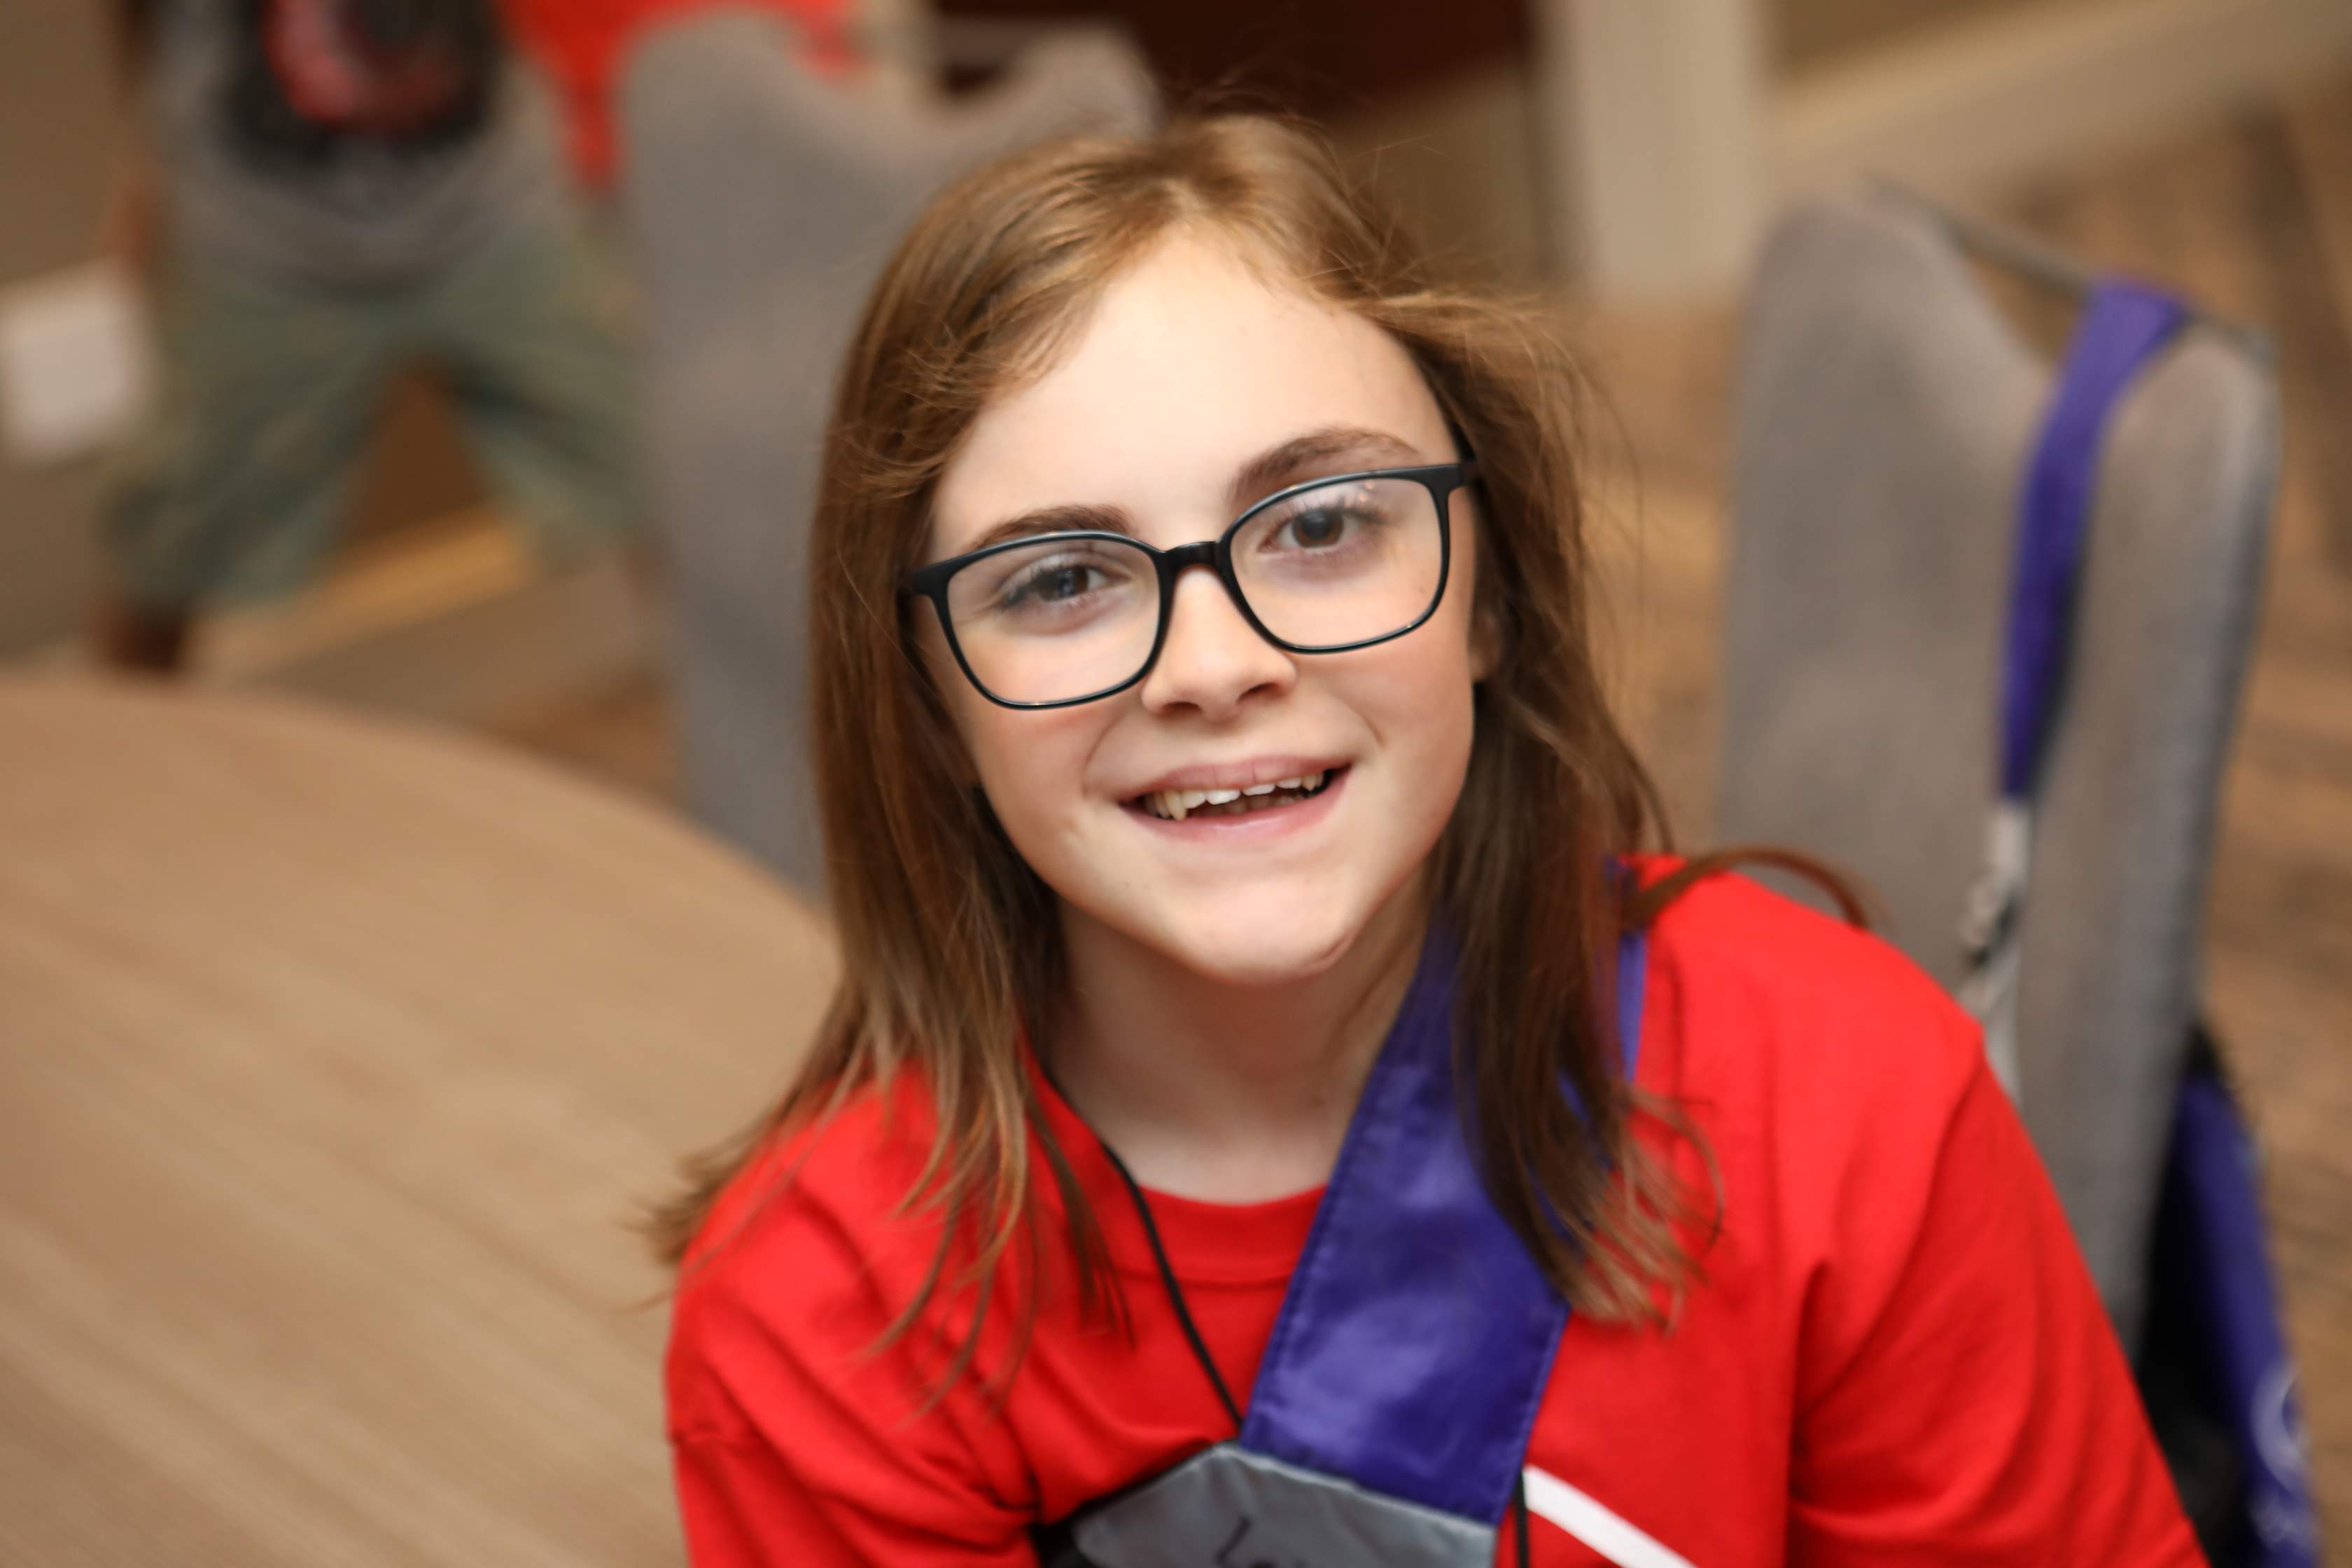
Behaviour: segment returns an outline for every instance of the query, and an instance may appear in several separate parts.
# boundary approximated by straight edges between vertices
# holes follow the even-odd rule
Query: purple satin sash
[[[1508,1508],[1569,1309],[1490,1201],[1463,1130],[1453,1057],[1455,951],[1442,933],[1432,932],[1393,1027],[1370,1076],[1265,1353],[1239,1439],[1242,1447],[1307,1470],[1345,1478],[1369,1490],[1494,1525]],[[1626,1079],[1634,1071],[1645,979],[1644,938],[1628,933],[1617,955],[1618,1020]]]

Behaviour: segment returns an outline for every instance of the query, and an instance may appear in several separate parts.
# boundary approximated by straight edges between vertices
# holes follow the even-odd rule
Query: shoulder
[[[1696,880],[1661,913],[1653,931],[1654,962],[1660,952],[1692,980],[1709,980],[1781,1005],[1941,1007],[1948,999],[1936,983],[1891,943],[1864,930],[1800,902],[1737,870],[1725,870]],[[1648,885],[1680,868],[1679,859],[1647,856],[1634,862],[1636,874]]]
[[[1928,1203],[1937,1167],[1967,1107],[2000,1095],[1990,1080],[1977,1025],[1934,980],[1889,942],[1799,903],[1740,874],[1726,872],[1700,879],[1664,910],[1651,932],[1636,1084],[1675,1106],[1702,1135],[1721,1182],[1725,1222],[1734,1234],[1789,1263],[1901,1245],[1900,1235]],[[1670,863],[1644,863],[1644,878],[1664,874]]]
[[[1686,1550],[1703,1557],[1706,1531],[1746,1515],[1793,1558],[1828,1561],[2116,1561],[2175,1562],[2185,1540],[2113,1338],[2021,1124],[1986,1067],[1976,1026],[1930,977],[1890,945],[1732,873],[1701,879],[1660,914],[1652,937],[1639,1084],[1680,1110],[1706,1144],[1719,1221],[1696,1241],[1701,1273],[1670,1336],[1593,1338],[1572,1399],[1581,1413],[1654,1409],[1663,1383],[1710,1413],[1675,1473],[1709,1472],[1708,1462],[1738,1481],[1738,1456],[1777,1451],[1785,1462],[1709,1514],[1689,1516]],[[1619,1485],[1622,1445],[1562,1457]],[[1654,1517],[1675,1523],[1677,1493],[1660,1490]],[[1671,862],[1641,862],[1645,882],[1674,869]]]
[[[869,1362],[936,1262],[944,1226],[935,1213],[912,1200],[926,1172],[933,1126],[929,1097],[909,1074],[886,1089],[862,1089],[832,1111],[766,1138],[722,1189],[679,1268],[665,1377],[672,1433],[731,1434],[772,1405],[778,1383],[825,1382],[855,1362]]]
[[[979,1364],[957,1377],[958,1351],[974,1320],[970,1253],[940,1248],[946,1223],[915,1191],[928,1172],[933,1125],[928,1092],[910,1072],[887,1089],[861,1092],[823,1118],[771,1141],[724,1190],[680,1274],[665,1368],[667,1422],[689,1538],[760,1538],[729,1561],[1014,1563],[1034,1489],[1025,1458],[1001,1420]]]
[[[1744,1083],[1760,1091],[1801,1092],[1822,1109],[1858,1100],[1853,1110],[1949,1105],[1981,1065],[1981,1044],[1975,1024],[1934,979],[1885,939],[1809,908],[1733,870],[1698,879],[1662,911],[1649,935],[1641,1081],[1671,1094]],[[1679,863],[1646,858],[1635,868],[1646,883],[1664,875]]]
[[[815,1212],[862,1229],[885,1221],[902,1208],[908,1191],[924,1174],[936,1123],[931,1099],[917,1074],[908,1070],[887,1084],[867,1085],[849,1092],[837,1105],[823,1109],[764,1136],[719,1193],[687,1256],[688,1274],[701,1277],[745,1271],[775,1247],[776,1232]]]

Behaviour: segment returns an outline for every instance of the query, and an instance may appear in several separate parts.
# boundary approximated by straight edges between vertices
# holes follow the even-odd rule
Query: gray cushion
[[[870,282],[922,203],[961,172],[995,154],[1049,135],[1077,129],[1142,130],[1153,117],[1152,88],[1136,54],[1114,37],[1092,32],[1051,36],[1023,52],[989,89],[951,100],[877,82],[857,88],[809,72],[794,59],[782,20],[759,11],[715,10],[655,30],[631,54],[622,89],[622,212],[639,276],[644,310],[643,400],[649,490],[667,560],[685,789],[691,811],[812,891],[821,890],[822,855],[803,742],[806,666],[803,566],[823,434],[836,372]]]
[[[1888,935],[1947,985],[1961,972],[1958,924],[1994,792],[1999,675],[2017,495],[2053,376],[1988,302],[1952,242],[1932,218],[1886,197],[1847,194],[1813,200],[1789,213],[1771,237],[1748,305],[1739,373],[1718,837],[1811,848],[1859,874],[1890,915]],[[2032,885],[2023,913],[2019,1016],[2022,1110],[2119,1331],[2133,1343],[2140,1321],[2142,1268],[2186,1033],[2199,1001],[2199,935],[2221,770],[2251,636],[2278,463],[2278,411],[2271,376],[2235,337],[2191,326],[2128,394],[2109,431],[2092,520],[2069,687],[2042,784]]]

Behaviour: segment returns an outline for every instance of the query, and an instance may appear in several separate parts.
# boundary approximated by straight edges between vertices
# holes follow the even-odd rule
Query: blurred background
[[[1740,804],[1727,717],[1727,624],[1759,647],[1772,406],[1758,303],[1812,254],[1775,225],[1814,202],[1878,203],[1948,238],[2017,365],[2055,359],[2090,276],[2123,272],[2181,294],[2249,367],[2262,460],[2237,484],[2230,603],[2145,613],[2146,647],[2205,648],[2172,837],[2171,995],[2221,1039],[2254,1138],[2322,1533],[2352,1540],[2352,8],[2336,0],[501,0],[479,37],[455,0],[421,7],[499,84],[483,110],[436,77],[404,109],[336,107],[352,73],[301,50],[330,0],[11,0],[0,12],[0,1562],[630,1562],[674,1558],[651,1367],[660,1321],[628,1306],[660,1283],[615,1222],[668,1168],[758,1109],[822,996],[827,972],[798,734],[796,553],[830,366],[871,268],[927,191],[987,152],[1075,125],[1131,126],[1200,97],[1310,115],[1456,267],[1545,302],[1591,374],[1588,455],[1616,696],[1689,846],[1774,819]],[[498,1378],[342,1383],[349,1355],[421,1354],[415,1313],[448,1310],[478,1366],[539,1341],[509,1432],[468,1405]],[[287,1158],[169,1224],[157,1205],[218,1168],[156,1086]],[[410,1298],[320,1237],[393,1234],[443,1296]],[[1954,430],[2024,394],[1953,372]],[[268,101],[231,132],[205,96],[244,72]],[[1999,468],[1988,484],[2012,492],[2032,414],[2021,403]],[[99,680],[109,667],[173,674],[173,688]],[[310,1230],[284,1231],[271,1205],[299,1192]],[[430,1431],[488,1423],[453,1456]]]

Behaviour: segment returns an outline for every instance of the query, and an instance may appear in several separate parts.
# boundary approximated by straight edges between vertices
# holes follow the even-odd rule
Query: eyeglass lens
[[[1429,612],[1440,586],[1445,552],[1437,506],[1429,489],[1417,480],[1378,478],[1341,481],[1297,493],[1252,516],[1232,541],[1232,564],[1248,608],[1276,639],[1304,650],[1343,647],[1399,632]],[[1139,673],[1150,657],[1161,611],[1155,563],[1140,547],[1099,538],[1046,541],[983,557],[958,571],[947,587],[948,605],[957,643],[976,681],[998,700],[1017,702],[1061,702],[1121,686]]]

